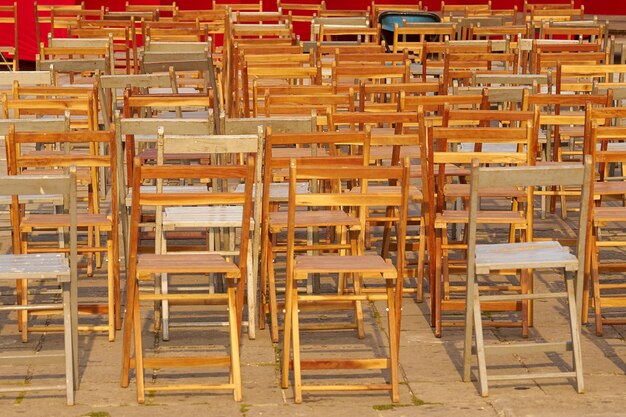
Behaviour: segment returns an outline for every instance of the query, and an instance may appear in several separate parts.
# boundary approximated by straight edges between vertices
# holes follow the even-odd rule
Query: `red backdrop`
[[[18,0],[19,47],[21,60],[34,60],[36,50],[34,29],[35,25],[33,0]],[[576,5],[584,4],[586,13],[591,14],[617,14],[626,15],[626,1],[620,0],[610,1],[588,0],[576,0]],[[326,0],[328,9],[364,9],[371,4],[371,0]],[[102,5],[113,10],[124,10],[125,0],[84,0],[87,8],[98,8]],[[181,8],[187,9],[210,8],[211,0],[175,0]],[[520,10],[524,0],[492,0],[493,8],[509,8],[516,4]],[[423,0],[423,4],[431,11],[439,11],[441,0]],[[39,4],[78,4],[78,0],[38,0]],[[172,0],[132,0],[132,3],[141,4],[171,4]],[[0,31],[0,44],[11,44],[13,35],[7,31]],[[450,4],[458,4],[485,3],[485,0],[445,0]],[[380,0],[376,3],[410,4],[416,2],[409,0]],[[264,8],[268,10],[275,9],[275,2],[271,0],[264,0]],[[0,4],[12,4],[12,0],[0,0]],[[539,0],[536,2],[556,2],[562,0]],[[231,0],[230,3],[240,3],[240,0]],[[43,32],[47,33],[47,29],[43,28]]]

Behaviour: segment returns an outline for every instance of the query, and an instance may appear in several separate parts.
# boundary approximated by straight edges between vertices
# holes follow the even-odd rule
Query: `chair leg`
[[[141,323],[139,299],[138,288],[135,288],[134,305],[131,307],[134,311],[132,315],[132,324],[135,353],[135,368],[137,391],[137,400],[139,404],[143,404],[145,401],[145,390],[143,353],[142,346]]]
[[[273,245],[270,244],[267,250],[267,268],[269,298],[270,318],[270,325],[271,339],[273,343],[277,343],[279,339],[278,318],[278,309],[277,294],[274,265],[274,255],[272,251]]]
[[[113,252],[113,245],[110,239],[107,242],[108,263],[107,261],[107,289],[108,307],[107,311],[108,319],[108,335],[109,341],[115,341],[115,330],[116,326],[115,311],[116,291],[114,271]]]
[[[399,374],[398,370],[399,354],[399,333],[400,321],[399,314],[397,317],[395,312],[399,312],[399,306],[396,306],[396,296],[397,298],[395,283],[391,280],[387,280],[387,298],[388,316],[389,338],[390,373],[391,395],[391,399],[393,403],[398,403],[400,400],[399,387]]]
[[[292,292],[292,296],[293,300],[290,308],[292,319],[291,327],[293,344],[293,365],[294,387],[294,402],[298,404],[302,403],[302,389],[301,366],[300,344],[299,331],[298,297],[297,290]],[[289,362],[286,363],[288,370]],[[288,310],[287,314],[289,314]],[[286,328],[285,333],[286,335]]]
[[[161,301],[161,320],[162,340],[167,342],[170,338],[169,327],[169,301],[165,299]],[[168,273],[161,273],[161,294],[168,294],[169,290]]]
[[[64,332],[65,369],[65,375],[66,391],[67,405],[74,405],[76,384],[75,373],[76,364],[74,361],[74,354],[77,347],[74,343],[74,334],[77,330],[77,323],[73,322],[72,303],[70,292],[70,283],[62,283],[63,310]]]
[[[478,283],[474,281],[472,298],[474,326],[476,338],[476,349],[478,362],[480,393],[484,397],[488,396],[488,384],[485,353],[484,344],[481,311]]]
[[[135,299],[137,296],[137,284],[136,279],[129,277],[128,279],[126,299],[126,306],[127,306],[124,319],[124,325],[122,337],[122,350],[123,358],[120,384],[122,388],[127,388],[129,384],[129,379],[131,356],[131,340],[133,336],[134,311]]]
[[[286,281],[285,302],[285,318],[283,334],[283,342],[281,376],[281,388],[285,389],[288,388],[289,382],[289,374],[291,351],[292,319],[293,319],[291,311],[293,307],[294,300],[297,295],[297,289],[296,284],[291,277],[287,277]]]
[[[463,382],[470,382],[471,374],[472,352],[473,319],[474,309],[474,299],[473,295],[475,283],[474,277],[468,276],[466,288],[465,324],[464,343],[463,366]]]
[[[576,375],[577,393],[584,393],[584,388],[582,362],[580,335],[580,327],[578,314],[576,304],[574,281],[574,274],[570,273],[565,273],[566,283],[568,295],[568,305],[570,326],[572,342],[572,357],[573,365]]]
[[[238,317],[238,303],[236,297],[235,284],[232,279],[227,279],[228,290],[229,324],[230,346],[231,363],[230,368],[230,373],[233,386],[233,396],[235,401],[242,401],[242,387],[240,367],[240,351],[239,347],[240,339],[240,321]]]
[[[417,302],[423,302],[424,274],[425,256],[426,244],[425,240],[424,221],[423,216],[420,221],[419,241],[418,248],[417,273],[417,291],[416,298]],[[431,291],[432,294],[432,288]]]

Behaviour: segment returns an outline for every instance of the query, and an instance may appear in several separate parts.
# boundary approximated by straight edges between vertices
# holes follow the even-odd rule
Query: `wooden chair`
[[[355,111],[354,97],[354,93],[342,94],[306,95],[273,95],[267,92],[265,96],[265,116],[270,117],[280,115],[304,115],[309,114],[313,111],[320,115],[325,114],[330,107],[331,112],[342,111]],[[255,118],[258,115],[254,114]]]
[[[212,9],[216,10],[223,9],[230,9],[230,11],[239,11],[262,12],[263,10],[263,3],[262,1],[247,3],[239,3],[235,4],[228,2],[218,2],[218,0],[213,0],[212,5]]]
[[[155,12],[159,19],[162,18],[172,17],[174,13],[177,9],[177,5],[174,1],[170,4],[130,4],[130,1],[126,1],[125,6],[125,10],[129,12]]]
[[[604,325],[621,324],[625,320],[620,316],[619,309],[625,305],[623,278],[619,275],[624,269],[624,263],[615,259],[608,260],[613,257],[609,255],[611,249],[622,246],[623,240],[619,234],[609,233],[611,229],[620,227],[624,220],[624,207],[611,204],[612,199],[622,200],[624,193],[624,183],[622,178],[618,177],[611,165],[624,162],[624,152],[621,142],[624,138],[623,120],[625,116],[624,109],[615,107],[595,108],[588,106],[587,113],[585,153],[591,156],[593,164],[597,169],[596,180],[591,182],[591,202],[588,253],[590,282],[586,284],[589,288],[595,319],[596,334],[602,337]],[[583,323],[588,321],[588,302],[585,297],[582,307]]]
[[[538,39],[572,39],[577,40],[583,44],[596,44],[600,46],[601,50],[605,50],[609,41],[607,29],[604,24],[598,23],[590,23],[584,25],[580,24],[573,24],[565,25],[561,24],[555,25],[555,21],[551,21],[542,23]]]
[[[407,25],[401,27],[394,23],[393,43],[392,50],[395,54],[407,49],[411,55],[416,61],[420,61],[423,47],[423,42],[438,42],[443,44],[447,40],[454,40],[456,36],[457,30],[456,25],[450,24],[432,23],[434,24],[423,24],[413,26]]]
[[[425,96],[433,94],[441,93],[443,83],[437,82],[416,82],[387,84],[371,83],[361,82],[359,86],[359,105],[358,110],[362,112],[374,108],[378,110],[389,111],[397,110],[401,93],[405,96]]]
[[[518,71],[518,55],[514,53],[477,53],[449,52],[445,54],[444,63],[444,85],[451,86],[457,83],[460,85],[468,85],[473,72],[495,74],[516,74]]]
[[[121,35],[120,30],[123,34],[124,38],[126,37],[125,32],[128,31],[128,38],[130,43],[129,50],[132,72],[139,73],[138,54],[138,48],[137,23],[134,18],[119,20],[104,19],[102,20],[80,20],[74,30],[72,26],[68,30],[68,34],[73,33],[78,37],[83,37],[77,34],[81,31],[92,29],[97,31],[102,30],[113,35],[114,42],[114,50],[117,51],[118,40]],[[93,37],[89,35],[87,37]]]
[[[264,148],[263,131],[257,126],[257,134],[239,135],[200,135],[196,133],[181,135],[165,135],[163,127],[159,129],[157,153],[157,165],[181,158],[202,160],[208,159],[213,163],[221,164],[226,169],[226,163],[230,160],[227,166],[236,165],[238,160],[247,160],[248,156],[256,157]],[[172,207],[156,213],[156,236],[155,249],[167,253],[165,241],[169,233],[175,233],[180,229],[186,231],[190,228],[204,228],[208,233],[208,245],[226,256],[236,255],[231,247],[234,243],[236,228],[240,227],[239,220],[239,208],[223,207],[208,211],[204,208],[188,207]],[[248,253],[245,261],[248,265],[245,279],[246,285],[248,320],[242,324],[247,325],[248,334],[251,339],[255,338],[257,310],[256,302],[258,269],[253,266],[258,264],[260,244],[261,198],[254,198],[253,204],[250,245],[251,249]],[[163,340],[169,340],[169,300],[162,300],[161,316]],[[261,177],[262,169],[260,165],[255,164],[254,190],[261,188]],[[209,178],[213,192],[227,186],[217,179]],[[169,293],[167,274],[161,274],[161,293]],[[171,187],[171,192],[184,192],[187,186]],[[245,184],[239,184],[234,192],[245,192]],[[211,281],[209,289],[212,293],[215,289],[215,283]],[[185,323],[174,322],[170,325],[185,326]],[[198,220],[199,216],[208,217],[202,221]],[[199,322],[194,322],[191,326],[197,326]]]
[[[139,160],[135,159],[133,179],[133,204],[132,209],[127,298],[123,346],[123,362],[121,386],[128,387],[130,367],[136,369],[137,401],[142,404],[145,400],[144,368],[171,368],[228,367],[229,381],[225,383],[208,383],[157,385],[149,387],[151,391],[194,390],[227,390],[232,392],[235,401],[242,401],[242,390],[239,349],[245,278],[247,265],[248,240],[252,207],[252,187],[254,175],[254,160],[249,157],[247,165],[225,168],[219,165],[213,166],[202,165],[178,166],[165,165],[159,166],[141,165]],[[191,254],[170,252],[165,254],[138,254],[138,242],[142,209],[146,206],[155,206],[159,207],[196,205],[203,206],[237,205],[242,207],[241,216],[237,223],[241,225],[241,240],[236,262],[229,262],[219,253]],[[140,301],[183,300],[216,303],[228,308],[228,334],[229,344],[226,355],[216,355],[210,353],[171,357],[145,357],[142,341],[142,324],[140,314]],[[161,273],[174,274],[219,274],[224,276],[227,288],[226,293],[216,294],[197,293],[175,294],[146,294],[139,291],[139,281],[150,279],[152,275]],[[147,180],[166,180],[175,178],[198,179],[204,178],[231,179],[247,184],[245,193],[215,192],[200,192],[181,195],[176,193],[160,193],[145,195],[141,194],[141,183]],[[206,352],[207,346],[203,344],[201,352]]]
[[[356,164],[362,166],[368,159],[371,136],[369,128],[362,132],[288,133],[274,134],[271,128],[266,131],[264,158],[263,190],[270,190],[262,194],[261,266],[260,285],[261,314],[260,323],[265,319],[265,313],[269,312],[271,327],[271,337],[274,342],[278,342],[278,312],[277,287],[274,260],[279,253],[284,253],[287,249],[284,243],[275,238],[288,227],[284,211],[278,211],[280,205],[286,203],[285,170],[291,158],[297,158],[301,160],[315,161],[320,164],[329,157],[340,158],[339,145],[349,145],[356,148],[361,148],[358,156],[342,157],[343,164]],[[312,280],[306,285],[309,292],[313,291],[314,284]],[[303,194],[308,191],[305,183],[298,188]]]
[[[159,73],[151,74],[103,75],[97,74],[96,78],[98,89],[98,96],[103,115],[105,129],[108,129],[113,120],[113,116],[118,109],[118,93],[128,87],[149,93],[151,89],[156,89],[167,88],[167,91],[176,94],[178,90],[175,71],[172,69],[166,74]]]
[[[590,184],[593,169],[590,158],[586,158],[584,166],[580,164],[565,166],[541,167],[479,167],[479,162],[475,160],[472,164],[468,235],[468,256],[467,260],[468,280],[466,298],[464,359],[463,381],[470,381],[472,348],[472,332],[476,335],[480,391],[481,396],[488,396],[488,382],[561,377],[576,379],[576,391],[581,394],[584,390],[579,321],[577,306],[581,301],[584,276],[585,250]],[[480,190],[489,187],[546,186],[555,185],[579,185],[584,190],[580,205],[578,236],[574,255],[555,241],[494,244],[477,244],[477,220],[480,216],[479,199]],[[483,338],[481,305],[496,301],[514,301],[545,300],[550,299],[566,299],[569,334],[568,341],[485,345]],[[564,272],[566,291],[551,291],[543,293],[495,295],[483,295],[479,293],[478,275],[489,274],[495,271],[516,269],[524,272],[527,268],[534,269],[558,268]],[[539,352],[543,353],[572,351],[571,370],[564,371],[562,361],[557,362],[558,372],[535,373],[531,372],[487,375],[486,355],[501,353],[512,355],[518,352]],[[527,203],[532,213],[533,202],[531,198]]]
[[[80,1],[80,4],[59,6],[60,5],[39,4],[34,1],[35,33],[35,43],[37,47],[47,38],[45,31],[43,37],[41,36],[42,30],[42,24],[49,29],[51,24],[51,12],[54,7],[61,7],[64,11],[77,13],[84,10],[85,10],[85,3]]]
[[[468,198],[468,186],[461,180],[468,173],[462,169],[474,158],[480,158],[481,164],[500,163],[515,165],[532,165],[536,157],[536,121],[538,115],[531,112],[479,110],[451,110],[447,107],[444,116],[444,127],[431,127],[418,129],[423,138],[422,145],[429,153],[422,160],[422,172],[427,172],[424,188],[424,204],[426,208],[428,245],[431,298],[431,312],[436,336],[441,337],[443,325],[459,325],[454,321],[444,321],[441,314],[445,310],[463,310],[463,301],[454,296],[454,291],[463,291],[466,284],[451,281],[452,271],[459,266],[449,256],[449,252],[466,248],[463,238],[449,241],[448,228],[453,225],[468,224],[467,211],[447,209],[447,201]],[[510,226],[510,239],[515,239],[515,231],[520,231],[521,239],[530,239],[529,218],[514,210],[514,205],[508,210],[488,214],[481,222],[494,222]],[[519,310],[520,306],[516,304],[492,304],[483,307],[493,311]],[[505,191],[494,189],[484,195],[497,198],[510,197],[511,190]],[[521,326],[525,334],[530,318],[523,311],[521,323],[512,323],[508,325]],[[426,124],[423,111],[418,114],[420,125]],[[449,183],[453,175],[460,178],[459,183]],[[469,144],[468,149],[456,150],[462,143]],[[507,145],[503,148],[489,148],[490,144]],[[516,196],[523,201],[527,197],[523,193]],[[489,127],[497,120],[500,127]],[[504,127],[501,122],[508,122],[510,127]]]
[[[319,30],[318,41],[332,41],[334,36],[343,38],[345,37],[356,40],[359,43],[369,43],[380,44],[380,25],[378,24],[370,28],[365,28],[354,26],[328,26],[322,23]]]
[[[626,72],[626,65],[619,64],[605,65],[568,65],[566,64],[557,66],[556,81],[556,92],[559,93],[570,91],[588,93],[592,91],[594,81],[603,82],[618,82],[623,79]]]
[[[611,105],[613,97],[609,94],[601,95],[579,94],[532,94],[525,91],[521,109],[526,110],[536,109],[540,112],[539,121],[540,125],[544,126],[546,147],[544,159],[549,164],[557,162],[566,162],[580,159],[583,152],[583,146],[581,142],[585,134],[585,114],[581,112],[588,104],[597,107],[606,107]],[[542,217],[546,217],[545,196],[551,196],[550,212],[554,212],[556,208],[556,197],[560,197],[561,215],[564,220],[567,216],[566,196],[580,196],[580,189],[537,190],[534,194],[542,196]],[[569,144],[567,148],[563,150],[563,143]]]
[[[317,3],[306,3],[284,2],[280,0],[276,0],[276,6],[277,10],[282,13],[290,16],[292,22],[299,26],[304,26],[305,30],[311,27],[313,19],[320,15],[322,11],[326,10],[326,2],[322,0]],[[315,39],[314,37],[310,37],[309,40]]]
[[[286,306],[285,335],[283,341],[281,387],[287,388],[289,370],[293,368],[294,400],[297,404],[303,401],[302,393],[308,391],[384,390],[389,392],[392,402],[400,402],[398,378],[399,332],[400,328],[404,237],[405,232],[408,196],[408,164],[401,167],[364,167],[320,169],[319,165],[313,167],[299,165],[294,161],[290,162],[288,219]],[[327,351],[323,358],[302,358],[300,339],[300,306],[307,303],[324,305],[325,311],[345,302],[356,303],[381,299],[386,303],[388,313],[387,354],[382,358],[371,358],[337,357]],[[396,207],[399,211],[397,230],[399,254],[397,267],[377,255],[365,255],[362,246],[363,238],[357,234],[364,229],[364,213],[362,209],[372,205]],[[340,234],[349,238],[347,249],[339,249],[339,255],[295,255],[296,244],[295,237],[296,230],[308,226],[325,226],[338,227],[345,231]],[[347,384],[343,385],[306,383],[302,377],[302,370],[318,370],[323,369],[385,369],[390,373],[388,382],[381,384]],[[362,180],[361,193],[313,193],[305,196],[296,193],[297,180],[327,179],[338,181],[345,178]],[[338,292],[312,295],[299,295],[297,283],[316,273],[327,274],[339,274]],[[398,193],[377,193],[368,191],[367,184],[369,180],[382,178],[396,180],[401,187]],[[370,294],[361,292],[361,283],[364,278],[384,280],[386,289],[384,294]],[[306,208],[307,212],[315,215],[316,221],[296,224],[296,208]],[[355,214],[352,221],[343,211],[322,209],[329,206],[351,207]],[[343,280],[345,275],[353,276],[353,284],[349,289]]]
[[[599,65],[608,64],[610,59],[609,51],[603,52],[577,52],[573,51],[563,52],[549,52],[543,48],[538,48],[534,55],[531,67],[531,72],[536,73],[542,73],[548,70],[552,70],[556,71],[557,65]],[[597,45],[592,45],[593,49],[597,48]]]
[[[492,2],[488,0],[486,4],[464,4],[456,5],[446,4],[445,1],[442,1],[440,10],[443,17],[448,17],[461,14],[462,16],[466,16],[470,10],[475,12],[479,11],[490,10],[492,6]]]
[[[339,86],[352,85],[358,85],[361,81],[385,83],[390,83],[399,82],[406,83],[410,82],[410,63],[408,60],[400,65],[396,65],[392,66],[388,65],[372,64],[343,64],[333,63],[331,69],[331,80]]]
[[[128,246],[130,208],[132,204],[132,169],[127,169],[127,164],[123,152],[123,148],[134,147],[137,142],[146,142],[156,144],[158,131],[160,127],[170,134],[189,135],[193,134],[210,135],[215,134],[213,123],[208,117],[204,119],[149,118],[122,118],[118,112],[115,119],[115,126],[118,154],[116,158],[118,171],[119,184],[118,191],[119,202],[118,206],[125,209],[121,215],[122,235],[124,244],[125,255],[129,253]],[[135,153],[126,153],[126,157],[134,157]],[[146,155],[152,159],[155,160],[155,155]],[[129,261],[126,255],[124,260]],[[165,186],[166,191],[171,190]]]
[[[252,93],[252,113],[253,117],[265,114],[265,109],[266,105],[265,100],[266,95],[293,96],[308,95],[306,96],[337,95],[337,88],[336,84],[332,85],[278,85],[274,86],[268,85],[263,86],[263,83],[258,83],[253,80]],[[349,94],[349,91],[345,93]]]
[[[244,64],[242,76],[242,111],[240,111],[245,117],[250,117],[250,88],[252,80],[256,80],[259,86],[282,84],[296,85],[317,84],[321,84],[321,66],[313,67],[287,67],[265,66],[250,66]]]
[[[5,28],[10,28],[13,33],[14,40],[11,45],[4,45],[0,46],[0,52],[2,55],[0,65],[4,65],[12,71],[19,71],[18,33],[19,33],[17,21],[18,21],[18,17],[17,2],[15,2],[11,5],[0,6],[0,27]]]
[[[10,216],[13,226],[19,227],[21,212],[18,202],[18,195],[62,195],[67,209],[68,250],[64,253],[26,254],[21,252],[21,238],[19,230],[15,230],[12,237],[13,253],[0,255],[0,279],[8,285],[23,283],[21,300],[16,304],[4,305],[0,308],[4,311],[17,311],[19,316],[46,309],[63,309],[63,353],[33,351],[32,347],[26,348],[33,353],[16,355],[5,349],[0,365],[14,367],[25,364],[30,368],[37,364],[37,374],[41,365],[50,365],[60,361],[64,364],[63,383],[54,379],[32,384],[14,386],[8,381],[3,382],[1,392],[24,392],[58,390],[65,390],[67,405],[73,405],[78,384],[78,359],[77,314],[76,302],[77,298],[77,221],[76,198],[76,176],[75,169],[71,168],[68,174],[61,174],[53,176],[0,176],[0,186],[3,196],[8,196],[12,199]],[[53,302],[39,299],[39,304],[29,302],[26,282],[41,280],[61,287],[61,302]],[[2,371],[7,377],[10,372]]]
[[[76,25],[79,20],[99,20],[104,19],[105,7],[101,5],[99,9],[93,9],[75,10],[70,6],[52,6],[50,9],[50,31],[48,36],[57,37],[59,32],[63,35],[67,34],[68,28]]]
[[[118,240],[118,214],[116,152],[115,131],[75,131],[55,133],[17,132],[11,127],[6,138],[7,162],[10,175],[36,175],[40,173],[49,174],[74,165],[87,169],[80,174],[80,184],[87,187],[87,211],[77,215],[78,227],[87,233],[86,241],[78,242],[78,253],[87,255],[88,275],[92,274],[92,254],[106,253],[108,258],[107,267],[107,302],[103,304],[91,302],[79,305],[79,310],[83,313],[106,315],[107,325],[79,325],[78,330],[99,331],[107,331],[110,342],[114,340],[116,328],[121,328],[120,303],[120,290]],[[68,226],[69,218],[62,214],[29,214],[20,221],[22,253],[66,252],[67,248],[58,247],[58,242],[34,242],[26,235],[40,231],[49,231]],[[98,168],[104,168],[110,171],[111,185],[111,210],[109,215],[100,212],[100,197],[98,193]],[[56,145],[57,151],[43,151],[27,152],[39,143]],[[41,328],[31,328],[23,326],[23,335],[30,331],[49,331],[53,329],[49,326]],[[88,152],[70,149],[79,145],[87,145]],[[106,246],[102,248],[100,232],[106,234]],[[99,153],[105,148],[100,145],[107,145],[108,154]],[[99,256],[96,256],[96,266],[100,266]]]
[[[97,90],[78,87],[48,87],[44,86],[22,87],[15,83],[11,99],[6,94],[2,94],[3,114],[4,118],[19,118],[37,116],[44,116],[62,118],[69,112],[71,128],[77,129],[96,130],[98,123]]]
[[[113,60],[114,70],[113,74],[129,74],[137,72],[133,62],[133,52],[134,38],[131,38],[131,33],[129,27],[87,28],[71,27],[68,28],[68,37],[73,37],[81,39],[88,38],[104,38],[110,36],[113,50]]]

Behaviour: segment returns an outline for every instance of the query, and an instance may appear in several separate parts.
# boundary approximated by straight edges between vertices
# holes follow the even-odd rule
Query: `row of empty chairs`
[[[78,331],[106,331],[111,341],[122,324],[121,269],[126,270],[126,309],[124,314],[122,386],[128,386],[134,369],[138,403],[146,401],[145,369],[173,368],[171,384],[152,384],[149,390],[228,390],[238,402],[243,396],[239,345],[244,329],[250,338],[269,322],[272,341],[279,342],[282,325],[281,387],[293,384],[295,402],[302,402],[307,391],[386,390],[394,403],[400,401],[398,362],[403,295],[409,291],[420,302],[428,289],[434,334],[441,337],[443,325],[465,325],[465,381],[470,379],[472,348],[478,352],[480,394],[488,395],[488,381],[529,377],[519,374],[489,377],[485,354],[499,349],[483,345],[481,311],[506,312],[490,324],[519,327],[524,338],[534,324],[533,301],[545,298],[565,298],[571,338],[564,343],[548,343],[548,351],[572,351],[571,371],[545,374],[576,379],[576,391],[584,391],[579,326],[593,306],[598,334],[607,308],[624,300],[603,295],[622,284],[605,285],[600,272],[620,267],[600,262],[599,248],[621,244],[603,239],[602,228],[623,220],[623,210],[608,201],[622,194],[614,164],[620,160],[624,64],[612,64],[614,47],[602,22],[584,20],[584,10],[570,3],[552,7],[525,4],[522,13],[493,10],[490,4],[457,6],[441,3],[443,23],[400,23],[393,27],[392,44],[386,45],[378,21],[384,10],[422,11],[422,6],[372,5],[369,11],[332,12],[323,4],[306,6],[278,2],[279,12],[263,12],[263,4],[213,5],[211,10],[188,12],[173,5],[128,5],[124,12],[38,5],[38,24],[50,24],[51,36],[40,36],[38,70],[30,80],[18,72],[4,84],[2,103],[7,126],[7,173],[19,179],[49,171],[76,176],[82,210],[75,218],[53,207],[51,215],[29,200],[26,211],[11,199],[13,250],[16,254],[69,253],[70,274],[54,275],[68,290],[64,321],[67,402],[73,402],[76,345],[73,341]],[[564,219],[573,200],[578,199],[581,222],[573,256],[552,236],[535,236],[534,202],[542,200],[542,215],[552,216],[559,200]],[[348,329],[365,342],[366,356],[343,356],[340,348],[321,358],[310,356],[306,346],[311,331]],[[565,269],[567,291],[545,295],[534,291],[533,269],[557,267]],[[29,314],[29,285],[23,282],[16,289],[22,338],[37,330],[37,315]],[[339,369],[364,370],[357,383],[322,383],[307,373]],[[106,264],[106,301],[75,294]],[[177,355],[153,355],[144,335],[149,326]],[[208,383],[188,376],[186,368],[222,368],[222,381]],[[387,311],[385,330],[370,326],[364,316],[375,302]],[[300,43],[293,25],[311,22],[312,43]],[[34,118],[44,130],[53,117],[62,132],[24,132]],[[534,262],[506,255],[517,249],[543,252]],[[103,315],[97,324],[76,317],[78,312]],[[331,321],[308,319],[321,310],[333,316]],[[44,248],[29,234],[51,235]],[[502,245],[476,245],[495,235]],[[597,167],[600,181],[594,182],[590,167]],[[66,243],[64,230],[79,232]],[[38,315],[61,309],[45,305]],[[533,342],[520,348],[540,350]],[[370,346],[379,337],[383,346]]]

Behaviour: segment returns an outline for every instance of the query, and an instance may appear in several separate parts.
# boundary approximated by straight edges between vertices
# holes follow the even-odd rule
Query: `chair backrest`
[[[203,206],[242,206],[241,228],[239,249],[236,263],[240,270],[240,277],[246,277],[247,259],[252,213],[252,201],[255,164],[253,156],[249,156],[245,165],[230,165],[226,168],[222,165],[206,165],[202,164],[190,165],[152,165],[142,164],[138,158],[134,159],[133,172],[133,193],[131,211],[129,264],[130,268],[129,273],[133,272],[137,259],[138,246],[142,209],[147,206],[152,207],[156,206],[159,211],[166,207]],[[244,193],[230,192],[226,190],[219,191],[173,192],[154,192],[142,193],[142,184],[147,181],[154,182],[164,182],[185,180],[189,181],[205,179],[210,178],[225,181],[236,181],[244,184],[245,189]]]
[[[51,168],[66,168],[72,166],[89,168],[90,174],[90,190],[94,197],[87,208],[94,213],[99,213],[99,201],[98,172],[102,167],[110,173],[111,210],[110,215],[114,225],[117,225],[118,213],[118,173],[116,163],[117,150],[114,130],[106,131],[72,131],[59,133],[55,132],[17,132],[14,127],[9,127],[9,134],[6,138],[7,156],[7,166],[11,175],[16,175],[26,169]],[[29,148],[35,147],[39,144],[55,145],[59,151],[53,152],[42,151],[28,152]],[[78,146],[85,146],[89,152],[78,151],[73,153],[72,148]]]
[[[612,65],[560,65],[557,67],[556,82],[556,93],[568,91],[585,92],[591,92],[593,88],[593,83],[595,80],[603,82],[613,82],[622,80],[626,71],[626,64],[614,64]]]
[[[69,112],[71,128],[97,130],[98,123],[97,90],[93,89],[77,87],[23,87],[15,82],[11,98],[6,94],[2,95],[3,112],[4,118],[20,118],[34,116],[49,115],[63,117]]]
[[[128,87],[149,93],[149,88],[170,88],[173,93],[177,93],[176,75],[173,68],[166,74],[137,74],[115,75],[103,75],[97,74],[96,78],[99,91],[100,108],[102,109],[104,117],[105,128],[108,128],[113,119],[114,112],[117,108],[117,93],[119,89],[124,89]]]
[[[330,207],[340,207],[344,209],[349,209],[360,219],[361,231],[366,231],[366,220],[369,207],[397,207],[399,211],[399,219],[396,224],[398,244],[397,270],[400,275],[404,267],[404,250],[406,235],[406,226],[408,211],[409,185],[410,180],[408,160],[401,166],[341,166],[340,164],[314,165],[292,159],[289,166],[289,185],[287,222],[288,226],[287,257],[287,273],[292,272],[295,241],[296,211],[303,208],[311,210],[326,209]],[[337,187],[331,187],[331,192],[322,192],[316,191],[304,194],[297,192],[297,181],[309,181],[339,183],[347,179],[348,183],[356,181],[360,182],[360,192],[343,192]],[[382,181],[389,181],[400,185],[395,192],[378,192],[367,186],[372,181]],[[364,251],[364,234],[360,232],[355,255],[362,255]],[[323,189],[312,184],[311,189]],[[299,279],[304,277],[295,277]]]
[[[76,167],[71,165],[65,173],[57,175],[16,175],[0,176],[0,194],[4,196],[13,196],[10,213],[11,224],[14,225],[12,238],[13,254],[21,253],[21,234],[19,230],[20,218],[23,212],[20,208],[18,196],[23,195],[62,195],[65,210],[69,215],[69,248],[70,282],[77,283],[77,268],[78,259],[77,250],[77,200]]]
[[[59,6],[38,4],[37,1],[33,3],[34,7],[35,29],[35,41],[38,48],[40,43],[46,39],[45,32],[43,38],[41,34],[42,29],[41,25],[44,25],[50,29],[51,23],[51,14],[54,7],[61,8],[68,12],[77,12],[85,9],[85,4],[83,0],[80,4]]]

